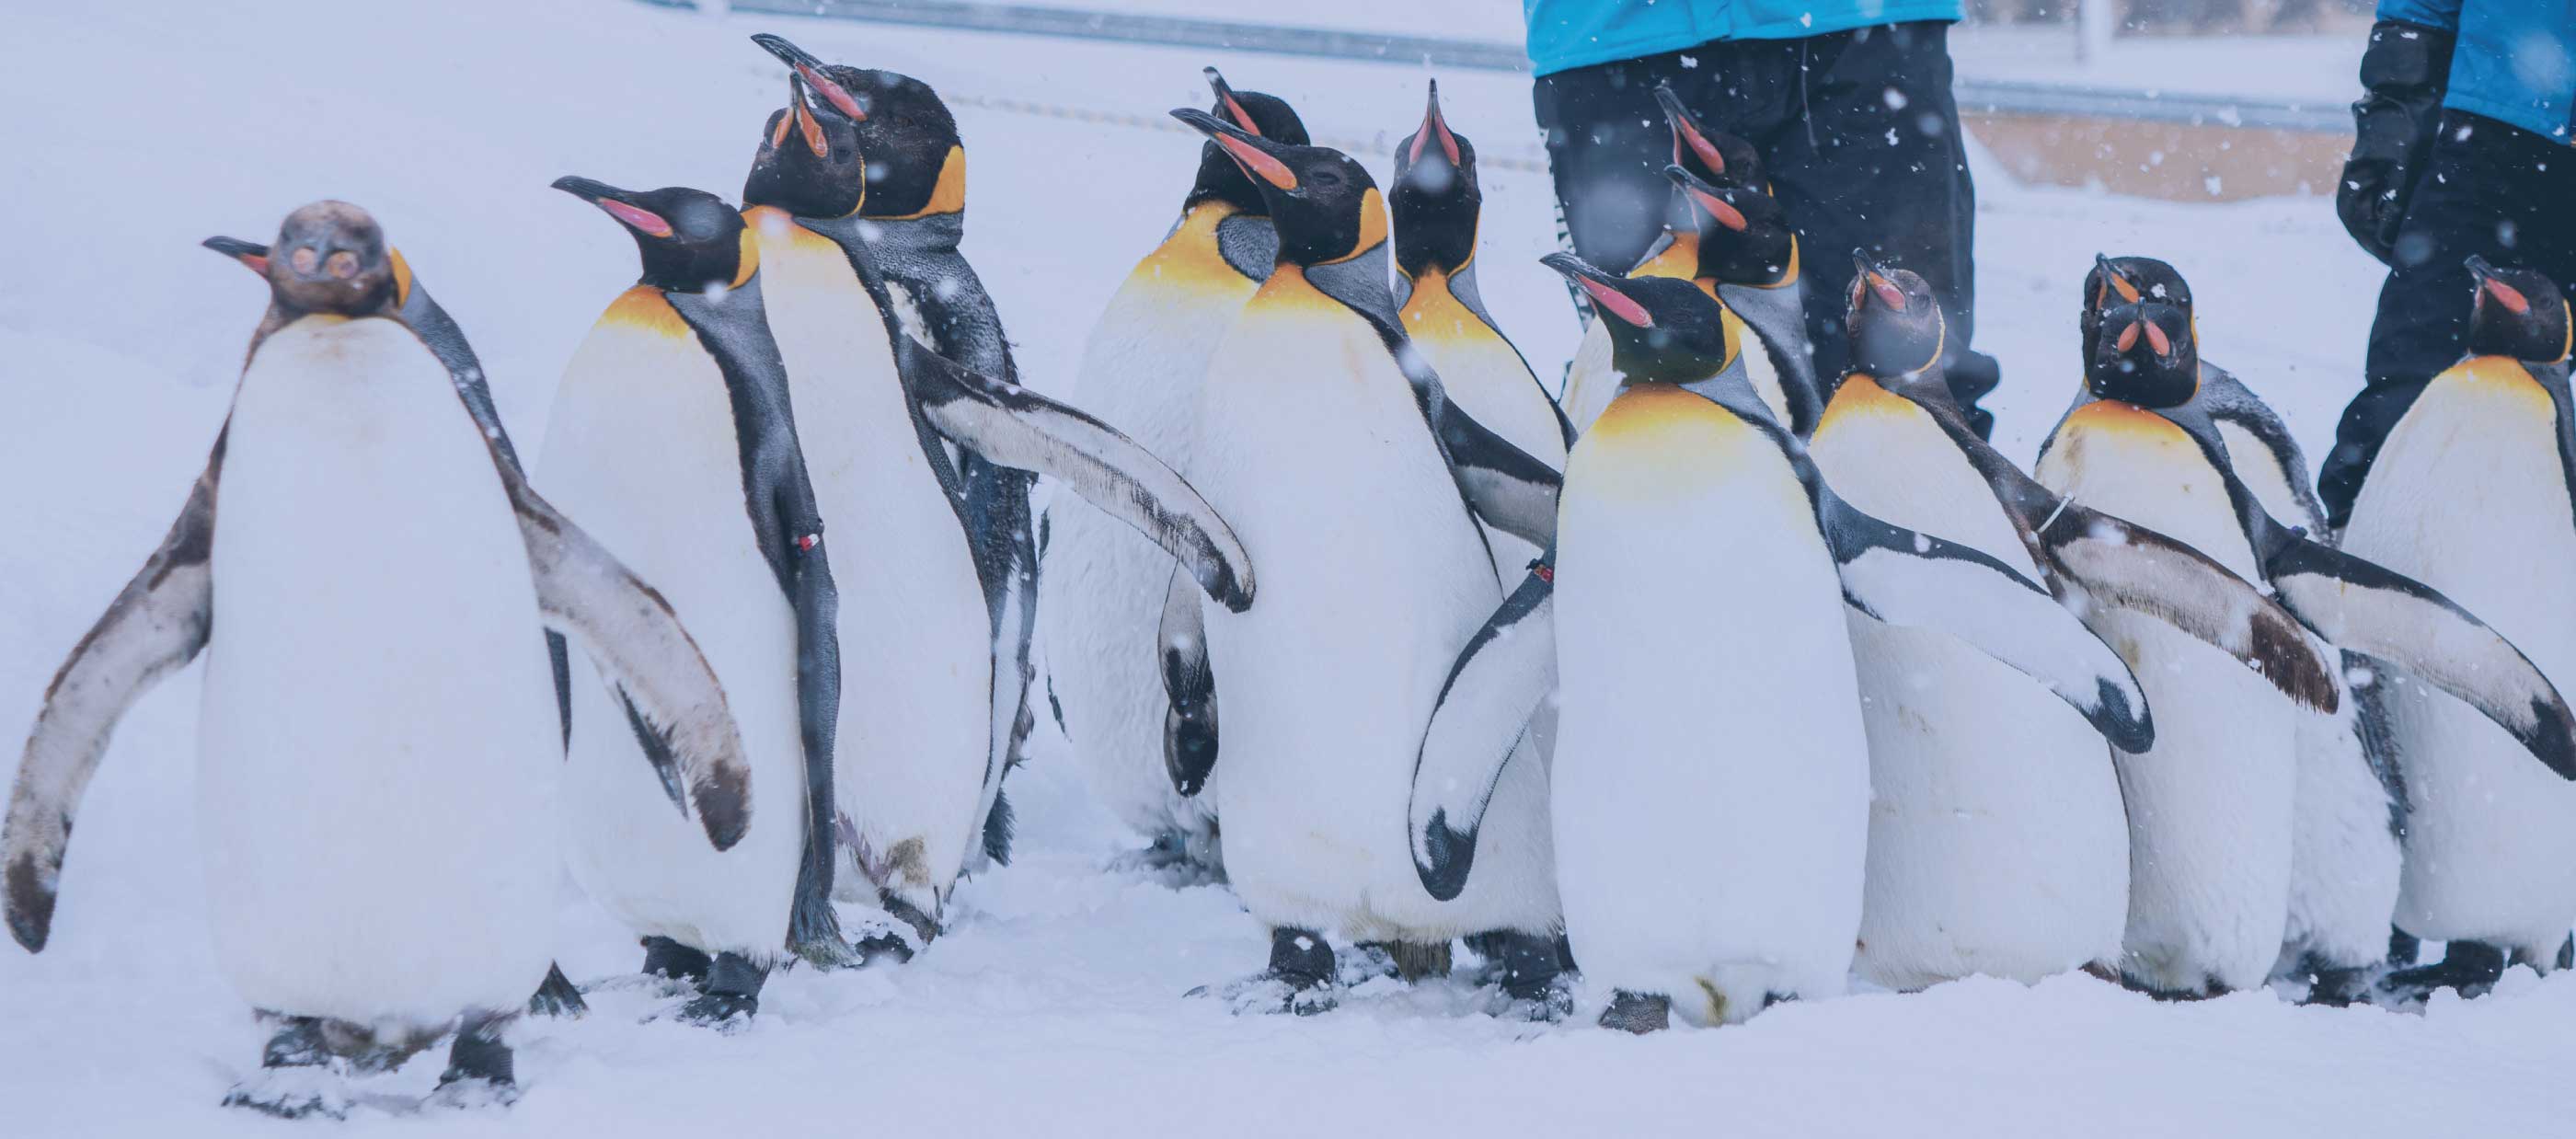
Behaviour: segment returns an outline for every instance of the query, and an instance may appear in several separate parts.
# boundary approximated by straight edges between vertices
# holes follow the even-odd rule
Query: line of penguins
[[[1154,843],[1136,862],[1224,878],[1272,937],[1263,972],[1199,990],[1238,1011],[1324,1011],[1352,984],[1449,972],[1461,939],[1511,1010],[1556,1020],[1586,1001],[1615,1029],[1740,1022],[1777,1000],[2084,969],[2165,997],[2207,996],[2283,978],[2332,1003],[2483,989],[2512,961],[2562,969],[2576,898],[2576,717],[2547,677],[2576,667],[2576,608],[2551,575],[2576,555],[2567,301],[2540,275],[2480,263],[2470,351],[2401,422],[2340,541],[2330,542],[2295,443],[2247,385],[2201,358],[2188,284],[2161,261],[2099,258],[2083,289],[2080,390],[2029,474],[1971,431],[1941,377],[1944,318],[1919,276],[1855,253],[1849,374],[1818,378],[1804,339],[1801,251],[1752,151],[1659,92],[1674,140],[1668,232],[1630,271],[1547,257],[1598,316],[1553,398],[1478,297],[1475,151],[1431,97],[1383,195],[1360,162],[1308,139],[1287,103],[1210,78],[1212,108],[1173,113],[1209,138],[1177,224],[1121,285],[1084,353],[1071,407],[1022,389],[995,310],[961,255],[966,159],[952,116],[918,79],[829,63],[767,34],[790,91],[764,124],[743,199],[559,179],[634,237],[643,272],[604,312],[559,384],[540,464],[523,469],[465,338],[362,209],[323,201],[290,214],[273,244],[212,238],[272,290],[229,417],[170,534],[62,665],[29,738],[0,839],[7,923],[30,952],[47,943],[74,812],[120,714],[159,678],[205,652],[198,801],[217,962],[275,1033],[228,1103],[289,1115],[346,1112],[349,1077],[384,1071],[453,1034],[436,1100],[475,1104],[516,1094],[506,1030],[520,1011],[577,1012],[582,994],[550,963],[555,850],[698,1024],[745,1024],[772,968],[905,958],[936,937],[956,879],[1009,855],[1003,780],[1032,730],[1033,641],[1049,647],[1048,699],[1100,799]],[[2391,972],[2392,929],[2449,943],[2442,962]],[[1074,492],[1036,525],[1028,492],[1041,473]],[[835,901],[881,916],[844,931]]]

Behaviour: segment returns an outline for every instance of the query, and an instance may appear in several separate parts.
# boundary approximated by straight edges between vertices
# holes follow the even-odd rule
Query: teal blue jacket
[[[2379,0],[2378,18],[2397,20],[2456,32],[2445,106],[2512,124],[2563,144],[2571,141],[2571,116],[2576,116],[2576,0]],[[1545,0],[1529,0],[1530,7],[1547,7]]]
[[[1793,39],[1873,25],[1929,20],[1956,21],[1963,17],[1961,0],[1523,0],[1528,53],[1537,74],[1684,49],[1721,39]],[[2554,5],[2572,0],[2520,0]]]

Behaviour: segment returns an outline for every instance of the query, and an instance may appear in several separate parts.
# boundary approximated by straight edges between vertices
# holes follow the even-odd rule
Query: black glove
[[[2338,186],[2336,209],[2344,225],[2361,247],[2383,262],[2389,262],[2397,231],[2435,134],[2448,79],[2455,36],[2450,32],[2396,20],[2382,20],[2373,25],[2371,43],[2362,60],[2359,74],[2367,94],[2352,105],[2356,123],[2356,140]]]

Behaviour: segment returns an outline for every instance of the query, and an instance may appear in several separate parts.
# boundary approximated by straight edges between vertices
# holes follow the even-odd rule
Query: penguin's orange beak
[[[789,66],[795,74],[812,87],[818,96],[840,113],[856,121],[863,121],[868,117],[853,95],[844,87],[824,73],[824,62],[780,36],[763,33],[751,37],[755,43]]]
[[[2108,292],[2116,292],[2124,302],[2138,302],[2143,295],[2140,289],[2113,265],[2105,255],[2097,253],[2096,257],[2097,269],[2102,282],[2095,299],[2095,308],[2108,308]]]
[[[2480,283],[2485,294],[2514,314],[2521,315],[2529,312],[2530,306],[2528,299],[2522,292],[2499,280],[2487,279]]]
[[[1247,133],[1257,137],[1262,134],[1248,109],[1244,107],[1218,69],[1212,65],[1203,69],[1203,75],[1223,108],[1227,119]]]
[[[1294,191],[1300,184],[1295,173],[1268,150],[1279,145],[1194,108],[1183,108],[1169,112],[1176,118],[1198,130],[1220,145],[1247,174],[1283,191]]]
[[[1435,139],[1451,165],[1456,166],[1461,160],[1461,153],[1455,136],[1447,127],[1439,102],[1436,80],[1432,80],[1429,85],[1425,116],[1421,127],[1416,133],[1407,159],[1409,163],[1421,161],[1428,147]]]
[[[1581,287],[1601,312],[1637,328],[1652,328],[1656,324],[1650,311],[1619,288],[1619,280],[1573,254],[1558,252],[1542,257],[1541,262]]]
[[[829,158],[830,144],[820,123],[808,103],[804,91],[804,82],[797,74],[790,76],[791,97],[789,101],[789,115],[808,149],[816,158]],[[783,143],[788,120],[782,120],[778,135],[773,141],[773,146]]]
[[[202,246],[231,258],[255,274],[264,278],[267,272],[269,246],[226,236],[209,237],[201,242]]]
[[[1664,173],[1688,198],[1696,208],[1707,214],[1723,226],[1736,232],[1745,232],[1750,226],[1744,214],[1723,196],[1725,191],[1699,179],[1678,163],[1666,166]]]
[[[626,191],[595,180],[577,176],[566,176],[556,180],[551,186],[589,202],[627,226],[652,237],[667,238],[673,235],[673,228],[667,220],[657,213],[624,200],[631,195]]]
[[[1667,82],[1656,86],[1655,94],[1672,130],[1674,146],[1673,164],[1686,165],[1686,157],[1695,157],[1711,174],[1727,175],[1726,162],[1721,153]]]

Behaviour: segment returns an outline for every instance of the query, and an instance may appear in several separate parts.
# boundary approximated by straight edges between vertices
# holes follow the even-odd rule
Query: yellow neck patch
[[[1213,292],[1245,297],[1259,284],[1246,278],[1225,261],[1218,243],[1218,225],[1239,212],[1235,206],[1213,198],[1190,208],[1169,236],[1136,266],[1129,279],[1155,282],[1159,286],[1193,292]]]
[[[2534,378],[2522,362],[2499,356],[2478,356],[2464,360],[2436,377],[2435,385],[2450,383],[2467,385],[2482,392],[2507,396],[2527,405],[2529,414],[2539,417],[2555,417],[2554,403],[2547,390]]]
[[[1854,372],[1842,381],[1818,422],[1815,433],[1820,438],[1839,423],[1875,416],[1899,416],[1918,411],[1910,402],[1887,390],[1870,375]]]
[[[600,324],[632,328],[675,339],[689,336],[688,326],[660,289],[645,285],[637,285],[622,293],[608,308],[600,319]]]
[[[1788,287],[1798,281],[1801,273],[1801,257],[1800,246],[1793,234],[1789,260],[1785,270],[1778,280],[1770,283],[1750,287],[1772,289]]]
[[[413,287],[413,275],[405,259],[398,249],[389,249],[388,253],[396,289],[395,301],[397,309],[407,304]]]
[[[1351,250],[1344,255],[1322,263],[1331,264],[1349,261],[1386,242],[1388,237],[1387,211],[1382,197],[1376,187],[1368,187],[1359,206],[1359,236]]]
[[[1697,234],[1673,232],[1671,241],[1659,252],[1630,271],[1630,278],[1666,278],[1687,280],[1696,278],[1699,255]]]
[[[2077,431],[2100,432],[2131,441],[2190,445],[2190,439],[2180,428],[2153,411],[2136,405],[2114,400],[2096,400],[2078,408],[2067,417],[2060,434]]]
[[[728,287],[740,288],[756,274],[759,268],[759,250],[757,234],[747,226],[738,237],[738,270]]]
[[[963,212],[966,201],[966,160],[961,146],[952,146],[944,157],[930,198],[922,208],[912,213],[891,217],[885,220],[911,220],[931,216]]]

